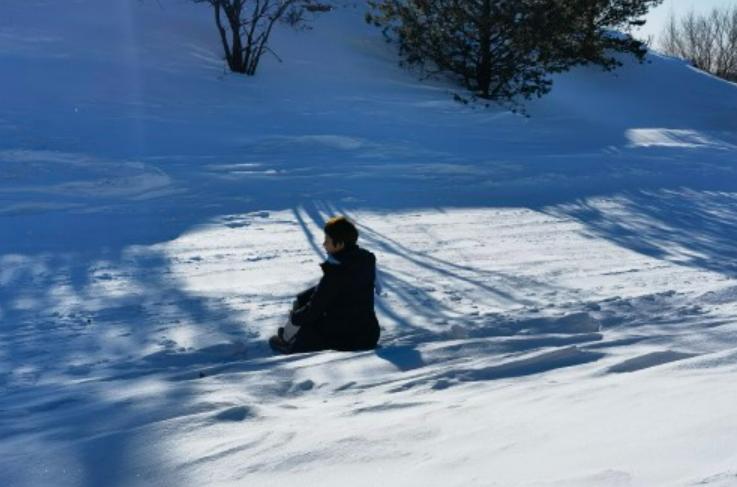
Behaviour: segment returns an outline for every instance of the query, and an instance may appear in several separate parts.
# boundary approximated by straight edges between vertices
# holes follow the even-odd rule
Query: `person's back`
[[[374,312],[374,293],[376,270],[376,259],[374,254],[356,245],[358,233],[354,225],[343,217],[335,217],[326,222],[324,247],[330,257],[321,265],[324,274],[318,285],[299,294],[290,315],[290,321],[270,343],[277,350],[286,353],[296,353],[330,349],[347,351],[372,349],[376,347],[380,333],[378,321]]]
[[[330,260],[322,264],[324,276],[320,286],[335,287],[335,296],[325,309],[324,315],[316,324],[317,330],[324,335],[331,348],[338,350],[357,350],[375,348],[379,335],[379,326],[374,311],[375,255],[355,245],[333,255]],[[293,323],[299,327],[301,317],[305,310],[298,310],[293,315]]]

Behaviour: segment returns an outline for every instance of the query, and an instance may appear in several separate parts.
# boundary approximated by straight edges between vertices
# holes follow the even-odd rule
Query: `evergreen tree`
[[[373,0],[366,20],[381,28],[387,37],[398,42],[402,65],[417,66],[427,75],[445,73],[457,78],[465,87],[481,98],[501,100],[527,99],[547,93],[551,88],[550,74],[568,69],[573,65],[591,63],[600,65],[606,69],[613,69],[620,64],[613,53],[620,52],[630,53],[642,60],[646,52],[644,45],[630,36],[613,33],[613,29],[627,30],[642,23],[641,17],[652,7],[663,0]]]
[[[634,28],[644,25],[644,17],[651,8],[660,4],[664,0],[557,0],[558,7],[563,9],[562,15],[567,25],[560,33],[551,47],[560,61],[569,65],[582,64],[596,64],[607,70],[614,69],[622,64],[615,54],[623,53],[635,56],[639,61],[643,60],[647,52],[645,44],[630,35]]]

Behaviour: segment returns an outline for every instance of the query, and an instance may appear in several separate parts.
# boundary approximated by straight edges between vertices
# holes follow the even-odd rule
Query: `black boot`
[[[283,329],[279,328],[277,335],[272,336],[269,340],[269,345],[275,352],[285,354],[289,354],[292,348],[290,343],[285,341],[282,337]]]

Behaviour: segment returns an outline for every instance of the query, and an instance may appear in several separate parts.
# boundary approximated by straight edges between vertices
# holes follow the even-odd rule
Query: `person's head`
[[[344,248],[354,246],[358,238],[358,231],[353,223],[343,216],[337,216],[329,219],[324,226],[325,238],[323,244],[325,251],[331,255],[343,250]]]

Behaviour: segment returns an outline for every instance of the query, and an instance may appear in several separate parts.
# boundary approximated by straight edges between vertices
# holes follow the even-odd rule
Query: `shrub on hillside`
[[[402,65],[418,67],[425,75],[449,74],[480,98],[505,101],[544,95],[551,89],[550,73],[563,71],[577,64],[596,64],[610,70],[622,64],[615,55],[619,52],[629,53],[642,60],[646,52],[645,45],[629,36],[612,33],[616,29],[626,31],[645,22],[641,19],[648,10],[663,0],[375,0],[371,0],[367,21],[382,29],[387,38],[398,43]]]

